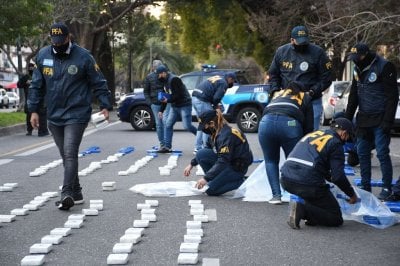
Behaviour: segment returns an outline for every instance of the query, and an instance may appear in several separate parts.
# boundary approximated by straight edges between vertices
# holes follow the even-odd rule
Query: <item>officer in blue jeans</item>
[[[220,101],[224,96],[227,89],[232,87],[236,79],[236,76],[234,72],[229,72],[222,76],[217,75],[209,78],[200,83],[193,91],[192,96],[192,100],[193,106],[198,116],[202,114],[203,112],[219,108]],[[203,148],[207,141],[208,135],[204,133],[200,130],[198,130],[196,135],[195,152]]]
[[[399,96],[397,85],[397,76],[396,69],[394,65],[370,50],[365,43],[359,43],[352,48],[348,58],[354,62],[353,80],[351,87],[345,116],[351,121],[358,107],[356,118],[357,132],[357,150],[360,166],[362,188],[367,191],[371,192],[371,150],[375,147],[381,170],[382,176],[383,186],[378,198],[384,200],[391,195],[391,190],[393,175],[393,170],[389,148],[391,139],[390,132],[395,117]]]
[[[260,122],[258,134],[259,140],[264,156],[266,172],[273,196],[268,202],[272,204],[281,204],[281,192],[279,180],[279,169],[280,149],[282,146],[286,158],[297,143],[304,135],[313,131],[313,109],[312,100],[310,96],[304,92],[303,84],[296,82],[291,82],[286,89],[274,92],[271,102],[264,108],[263,116]]]
[[[47,113],[48,125],[63,161],[64,169],[64,177],[61,195],[61,200],[56,202],[56,206],[61,210],[68,210],[75,204],[84,203],[78,176],[78,153],[83,134],[90,120],[92,111],[91,105],[93,94],[99,100],[101,112],[108,121],[109,112],[112,108],[107,82],[94,59],[87,50],[71,42],[68,27],[61,22],[51,25],[50,34],[52,44],[41,49],[37,56],[36,63],[37,67],[34,71],[28,97],[28,109],[31,113],[31,124],[35,129],[40,125],[38,111],[43,100],[47,103]]]
[[[208,184],[208,189],[204,192],[211,196],[217,196],[238,188],[243,183],[245,174],[253,161],[253,156],[245,135],[238,130],[230,127],[219,110],[211,110],[203,113],[199,118],[199,128],[205,133],[210,135],[209,147],[199,150],[196,154],[196,156],[184,170],[184,175],[189,177],[192,167],[200,164],[205,173],[204,177],[198,180],[196,184],[196,188],[201,189]]]

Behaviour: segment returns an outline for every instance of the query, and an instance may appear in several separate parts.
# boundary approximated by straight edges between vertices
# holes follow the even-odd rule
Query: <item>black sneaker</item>
[[[28,131],[26,134],[26,136],[32,136],[32,131]]]
[[[66,196],[60,201],[55,202],[55,205],[59,208],[57,209],[64,210],[68,210],[72,207],[74,206],[74,199],[70,196]]]
[[[48,132],[40,132],[42,133],[38,133],[38,137],[42,137],[50,135],[50,133]]]
[[[73,196],[74,204],[76,205],[83,204],[84,202],[83,196],[81,192],[77,193],[74,193]]]
[[[400,195],[398,194],[396,194],[392,193],[392,194],[384,199],[384,201],[393,202],[395,202],[400,201]]]
[[[292,204],[291,202],[291,207],[289,216],[289,220],[287,222],[289,226],[293,229],[300,229],[300,223],[301,219],[305,217],[305,214],[304,205],[298,202],[293,202]]]
[[[360,189],[362,189],[369,192],[372,192],[371,187],[372,186],[360,186]]]
[[[378,199],[383,200],[384,200],[390,196],[392,194],[390,189],[388,188],[382,188],[382,189],[379,195],[378,194]]]
[[[171,148],[163,147],[156,152],[158,153],[171,153],[172,152]]]

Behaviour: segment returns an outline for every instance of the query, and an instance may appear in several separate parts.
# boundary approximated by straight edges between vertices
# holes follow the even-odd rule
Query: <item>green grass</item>
[[[23,112],[12,112],[10,113],[0,113],[0,127],[12,126],[13,125],[23,123],[26,121],[26,114]]]

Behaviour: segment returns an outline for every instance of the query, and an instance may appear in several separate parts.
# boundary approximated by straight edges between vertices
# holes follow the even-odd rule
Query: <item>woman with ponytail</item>
[[[237,129],[230,127],[219,109],[204,112],[199,118],[199,129],[205,133],[211,135],[206,148],[199,150],[196,154],[196,156],[184,170],[184,175],[189,177],[192,167],[200,164],[205,173],[204,177],[198,180],[196,184],[196,188],[201,189],[207,185],[206,194],[213,196],[217,196],[238,188],[243,182],[246,173],[253,160],[253,156],[246,138],[244,134]]]

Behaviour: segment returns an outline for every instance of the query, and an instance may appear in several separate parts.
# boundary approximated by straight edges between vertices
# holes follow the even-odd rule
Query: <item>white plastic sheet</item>
[[[195,181],[184,182],[176,181],[172,181],[170,182],[165,182],[151,183],[139,184],[134,186],[130,188],[131,191],[142,194],[146,196],[153,197],[175,197],[192,196],[201,195],[208,187],[206,186],[200,190],[194,187],[196,183]]]
[[[349,204],[346,200],[347,196],[339,189],[335,186],[333,184],[331,190],[338,202],[341,208],[343,220],[351,220],[370,225],[376,228],[383,229],[393,225],[400,222],[400,216],[390,211],[388,207],[371,193],[361,189],[354,186],[353,187],[360,201],[355,204]]]
[[[251,174],[246,180],[236,191],[233,198],[243,198],[242,201],[257,202],[264,202],[270,200],[272,197],[272,192],[266,172],[265,167],[265,162],[262,162]],[[282,197],[282,201],[288,202],[290,197],[289,193],[287,192],[281,187]],[[279,167],[280,169],[286,159],[285,158],[283,150],[281,148],[280,153],[280,159]]]

